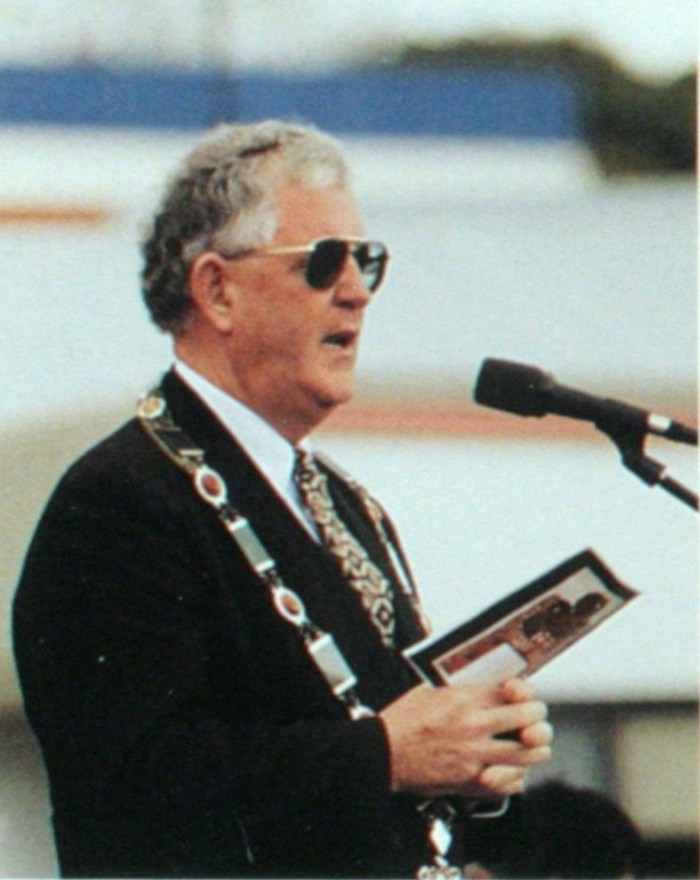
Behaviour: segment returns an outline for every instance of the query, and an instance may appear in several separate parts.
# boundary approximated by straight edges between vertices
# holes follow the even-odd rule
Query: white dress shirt
[[[177,358],[174,369],[178,375],[215,415],[246,452],[269,483],[313,537],[318,540],[317,530],[301,502],[298,491],[293,479],[293,472],[295,461],[295,447],[251,409],[210,382],[200,374]],[[299,445],[310,451],[308,441],[302,441]]]

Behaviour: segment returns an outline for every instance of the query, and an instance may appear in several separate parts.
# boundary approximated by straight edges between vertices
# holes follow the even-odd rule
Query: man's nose
[[[368,288],[366,281],[354,257],[349,253],[336,283],[334,299],[339,304],[345,307],[358,308],[364,308],[371,301],[371,293]]]

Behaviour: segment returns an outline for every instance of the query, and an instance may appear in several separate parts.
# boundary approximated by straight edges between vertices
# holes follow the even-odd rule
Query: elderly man
[[[137,417],[80,459],[64,476],[48,505],[30,548],[15,603],[15,647],[26,710],[46,758],[59,862],[64,876],[401,877],[443,871],[468,858],[468,835],[478,833],[480,807],[522,791],[528,766],[547,760],[551,735],[544,706],[522,680],[491,687],[432,688],[416,682],[399,652],[425,634],[414,586],[390,521],[361,485],[311,453],[308,435],[335,407],[349,400],[365,310],[382,280],[388,256],[383,244],[366,240],[342,156],[334,140],[313,129],[270,121],[248,126],[222,126],[193,151],[171,183],[145,246],[144,292],[153,320],[174,339],[175,365],[142,401]]]

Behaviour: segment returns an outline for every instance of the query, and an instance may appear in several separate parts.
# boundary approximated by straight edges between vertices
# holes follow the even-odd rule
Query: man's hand
[[[428,796],[452,794],[479,799],[502,798],[522,791],[529,766],[549,761],[552,729],[546,721],[547,709],[544,703],[535,699],[531,686],[519,679],[510,679],[498,687],[467,685],[444,687],[417,686],[384,709],[379,716],[385,727],[390,749],[392,790]],[[502,738],[498,735],[516,732],[517,738]]]

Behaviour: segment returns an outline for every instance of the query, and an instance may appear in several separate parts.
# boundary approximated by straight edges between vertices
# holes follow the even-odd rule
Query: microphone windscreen
[[[538,368],[503,360],[487,358],[483,363],[478,376],[474,394],[475,401],[481,405],[525,416],[541,416],[547,412],[542,393],[549,383],[549,377]]]

